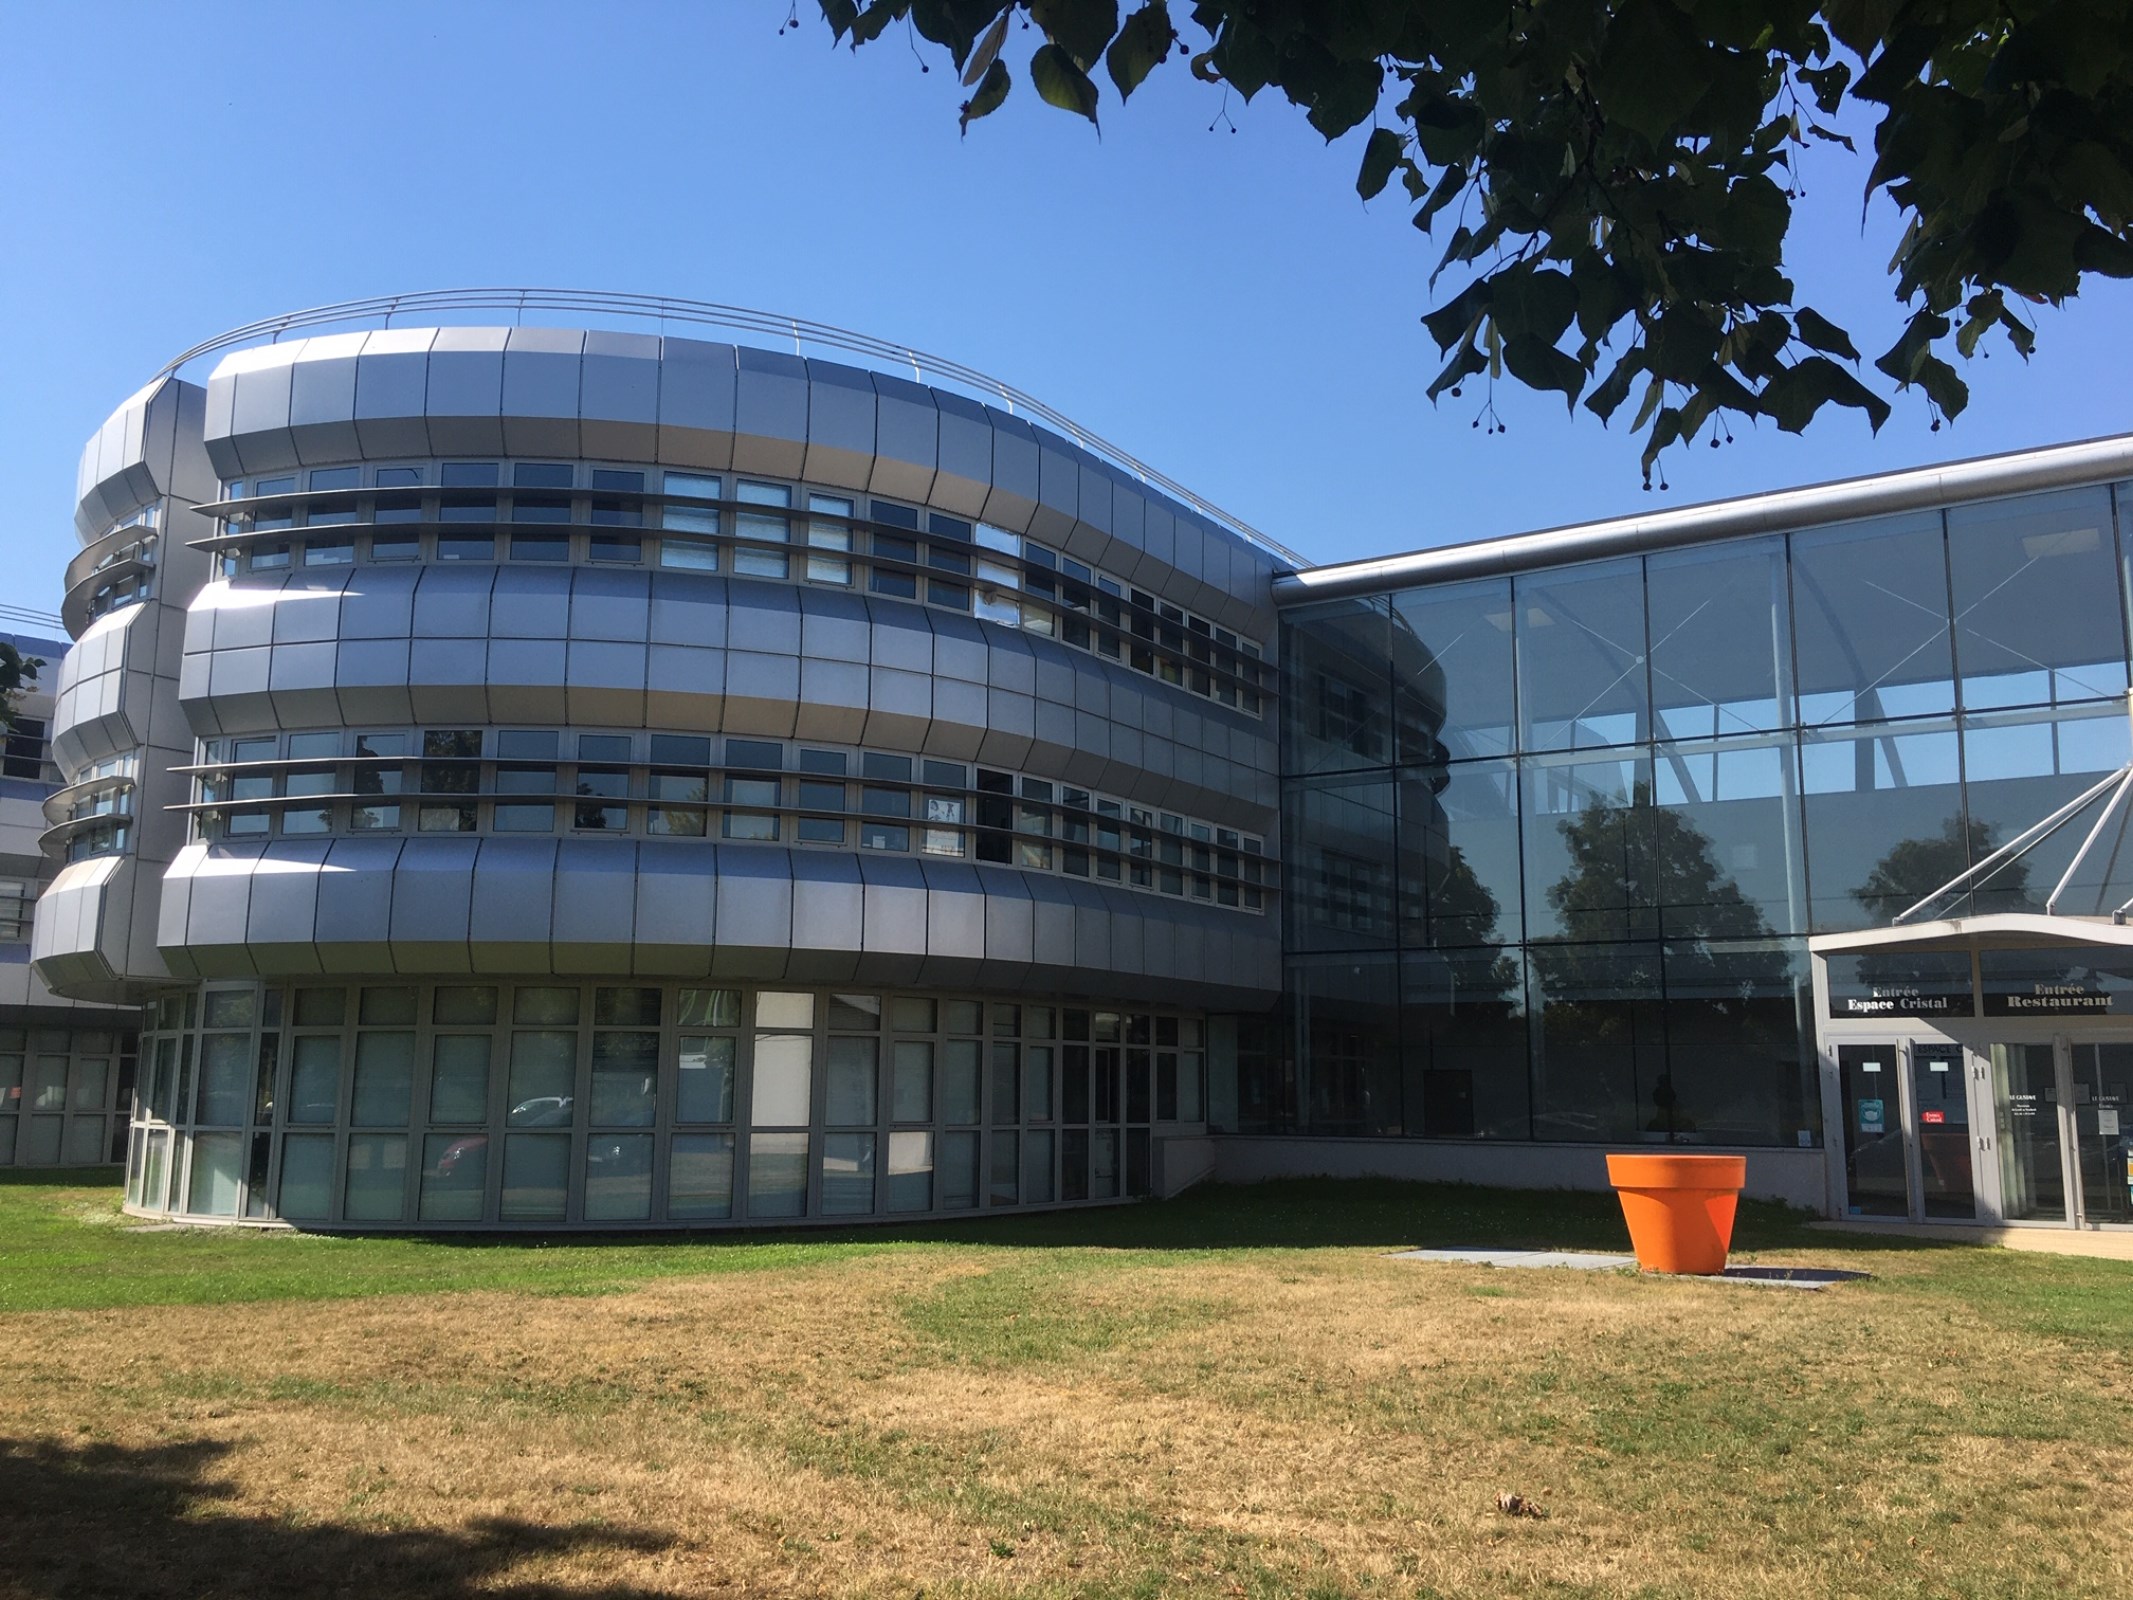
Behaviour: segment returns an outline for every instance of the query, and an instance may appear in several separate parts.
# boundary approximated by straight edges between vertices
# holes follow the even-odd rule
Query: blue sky
[[[748,305],[854,327],[969,363],[1027,390],[1313,559],[1329,561],[2132,429],[2133,286],[2106,284],[2062,312],[2040,311],[2041,354],[1972,364],[1973,406],[1954,428],[1930,435],[1923,400],[1905,403],[1877,440],[1853,414],[1831,414],[1803,439],[1736,429],[1737,445],[1670,457],[1671,495],[1643,494],[1634,437],[1547,397],[1500,391],[1506,435],[1473,431],[1474,397],[1433,408],[1422,395],[1439,361],[1419,322],[1435,253],[1392,194],[1366,209],[1352,193],[1357,144],[1324,145],[1284,103],[1222,104],[1222,95],[1166,68],[1124,108],[1107,96],[1102,137],[1019,88],[999,114],[957,137],[958,88],[938,51],[929,74],[895,36],[855,56],[833,48],[810,0],[793,34],[774,0],[607,4],[106,4],[9,7],[0,89],[0,284],[11,370],[0,385],[0,472],[11,489],[0,602],[56,608],[81,443],[109,412],[174,353],[224,328],[287,309],[396,290],[496,284],[623,289]],[[1860,227],[1860,164],[1817,152],[1792,269],[1808,297],[1880,349],[1899,325],[1884,271],[1893,236],[1884,210]]]

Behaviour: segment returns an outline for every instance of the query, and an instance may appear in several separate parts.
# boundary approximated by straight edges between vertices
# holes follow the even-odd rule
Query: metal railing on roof
[[[528,316],[602,317],[628,322],[711,327],[790,340],[799,355],[809,347],[855,356],[898,370],[908,367],[917,382],[940,384],[1039,421],[1117,467],[1215,521],[1295,568],[1308,564],[1288,548],[1027,393],[964,364],[835,325],[748,308],[660,296],[600,291],[524,288],[467,288],[424,291],[327,304],[249,323],[193,346],[168,362],[156,376],[171,375],[204,356],[259,342],[273,343],[292,333],[347,327],[392,327],[396,322],[420,324],[442,312],[497,311],[512,313],[512,325],[525,325]]]
[[[8,629],[21,628],[46,630],[53,639],[67,637],[63,622],[59,615],[12,604],[0,603],[0,626]]]

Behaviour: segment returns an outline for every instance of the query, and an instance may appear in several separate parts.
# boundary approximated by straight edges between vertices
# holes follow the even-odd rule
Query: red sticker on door
[[[1922,1124],[1936,1125],[1944,1124],[1946,1120],[1945,1112],[1941,1110],[1922,1110],[1920,1114]]]

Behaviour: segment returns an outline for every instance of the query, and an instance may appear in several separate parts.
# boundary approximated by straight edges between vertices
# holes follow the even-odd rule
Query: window
[[[742,542],[733,553],[733,569],[737,574],[782,579],[788,577],[788,556],[783,549],[763,548],[767,545],[784,545],[790,539],[785,511],[791,505],[791,490],[784,486],[743,481],[737,485],[737,499],[745,506],[772,508],[777,510],[743,510],[736,514],[736,536]]]
[[[853,513],[853,502],[847,499],[812,493],[807,501],[811,516],[807,525],[807,542],[811,551],[849,552],[852,547],[850,520]],[[806,576],[813,581],[845,585],[850,584],[850,561],[843,555],[809,554]]]

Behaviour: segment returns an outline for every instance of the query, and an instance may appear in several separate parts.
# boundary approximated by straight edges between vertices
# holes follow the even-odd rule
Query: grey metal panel
[[[296,462],[295,440],[290,432],[291,358],[301,350],[301,343],[245,353],[253,359],[232,364],[236,381],[231,416],[231,439],[247,473],[278,470]]]
[[[327,865],[333,888],[319,899],[314,936],[325,971],[356,973],[391,972],[390,909],[393,886],[393,869],[404,842],[397,838],[343,838],[331,842]]]
[[[1075,905],[1073,968],[1083,977],[1076,989],[1102,991],[1104,975],[1113,970],[1111,907],[1097,884],[1067,879],[1061,881]]]
[[[343,640],[337,647],[335,673],[342,719],[347,725],[390,724],[414,720],[409,684],[411,641],[401,639]]]
[[[502,406],[503,356],[509,329],[465,327],[439,329],[430,348],[425,406],[431,454],[446,456],[494,456],[503,453]]]
[[[916,981],[932,987],[961,987],[969,985],[985,968],[984,892],[976,868],[966,864],[921,859],[918,864],[927,889],[926,955]]]
[[[1102,564],[1114,575],[1130,579],[1144,547],[1148,492],[1136,481],[1113,471],[1112,476],[1111,529],[1112,541]]]
[[[722,470],[732,466],[736,387],[736,351],[733,345],[670,337],[664,340],[660,367],[658,460],[672,465]]]
[[[869,667],[852,662],[819,660],[804,656],[800,660],[800,694],[794,722],[794,736],[805,739],[844,744],[860,743],[869,708]]]
[[[573,639],[569,644],[566,672],[567,719],[574,724],[594,725],[637,726],[643,725],[648,647],[642,644]]]
[[[187,625],[190,643],[195,617],[212,622],[214,646],[223,650],[269,644],[273,636],[273,602],[290,575],[284,572],[237,578],[202,592],[189,613]]]
[[[1024,421],[987,410],[986,417],[992,431],[992,467],[989,489],[981,515],[984,521],[1011,532],[1028,532],[1037,510],[1040,487],[1040,455],[1036,431]],[[947,431],[944,419],[944,445]]]
[[[589,457],[647,462],[660,458],[661,341],[656,336],[593,329],[585,335],[579,410],[583,451]]]
[[[1084,677],[1101,680],[1095,666],[1096,658],[1039,635],[1021,635],[1035,665],[1034,692],[1041,698],[1072,706],[1077,702],[1077,682]]]
[[[992,687],[1034,697],[1037,689],[1037,672],[1029,640],[1018,631],[1001,628],[987,628],[985,635],[987,649],[985,681]]]
[[[474,971],[468,942],[474,871],[480,840],[420,834],[405,841],[395,868],[389,923],[395,971],[411,975]]]
[[[340,602],[339,633],[342,640],[410,636],[413,628],[413,599],[422,568],[370,565],[351,568]]]
[[[473,877],[468,936],[476,970],[485,974],[548,973],[553,967],[550,945],[558,843],[554,838],[491,837],[481,840]]]
[[[311,337],[292,366],[289,411],[290,430],[297,458],[308,465],[360,459],[361,448],[354,419],[357,363],[366,335],[361,332]]]
[[[1078,751],[1076,714],[1072,707],[1041,699],[1033,701],[1035,717],[1032,744],[1025,763],[1034,771],[1048,773],[1066,781],[1094,785],[1102,772],[1103,762]]]
[[[888,374],[872,373],[870,377],[877,397],[873,464],[865,487],[872,493],[920,503],[927,503],[933,494],[939,456],[940,418],[933,391],[921,384]],[[963,514],[976,516],[976,508]]]
[[[500,723],[552,724],[569,721],[566,687],[567,646],[558,638],[491,638],[487,651],[489,717]]]
[[[734,432],[734,470],[788,479],[802,477],[806,451],[808,400],[805,363],[798,357],[744,346],[736,349],[737,373]]]
[[[1108,568],[1112,538],[1114,481],[1111,469],[1098,458],[1086,451],[1078,451],[1079,477],[1076,524],[1066,536],[1063,547],[1070,556],[1099,568]]]
[[[648,639],[655,644],[672,644],[722,648],[727,642],[728,593],[725,579],[709,575],[655,570],[651,575],[651,602]]]
[[[801,476],[813,483],[861,491],[868,490],[874,464],[876,440],[876,393],[871,373],[860,369],[818,359],[806,361],[808,408],[806,420],[806,449]]]
[[[504,453],[518,457],[548,455],[575,457],[581,452],[578,419],[581,360],[586,335],[582,331],[545,328],[517,328],[510,330],[505,347],[502,396]]]
[[[858,861],[849,854],[797,849],[789,853],[792,875],[792,949],[785,976],[798,981],[848,981],[858,971],[865,898]]]
[[[801,613],[799,652],[804,658],[864,663],[871,660],[872,648],[869,612],[864,598],[846,591],[806,588],[797,590]]]
[[[204,446],[218,476],[227,479],[242,474],[242,462],[229,436],[233,417],[236,377],[220,363],[207,379],[203,434]],[[84,537],[95,537],[113,516],[101,488],[107,474],[102,469],[104,435],[109,425],[108,421],[93,433],[85,446],[77,474],[77,527]]]
[[[867,716],[858,742],[881,748],[916,751],[927,748],[933,710],[932,679],[926,674],[876,666],[871,669],[867,690]]]
[[[324,641],[272,646],[270,654],[269,691],[276,723],[284,727],[331,726],[339,720],[340,710],[336,674],[336,644]]]
[[[1095,788],[1110,787],[1111,763],[1111,727],[1107,719],[1091,713],[1077,710],[1073,713],[1075,754],[1068,764],[1066,775],[1071,781]]]
[[[873,982],[916,984],[929,950],[929,890],[918,859],[902,856],[863,855],[858,862],[865,881],[864,929],[862,939],[867,974]]]
[[[262,729],[274,727],[271,704],[267,697],[271,659],[270,647],[261,646],[247,649],[215,652],[210,659],[209,694],[216,703],[216,719],[225,731]]]
[[[246,949],[252,867],[264,848],[263,842],[213,844],[193,865],[186,929],[186,943],[196,951],[215,949],[217,970],[248,974],[255,970]]]
[[[559,843],[554,888],[554,907],[551,939],[555,969],[560,973],[627,973],[630,969],[630,944],[635,926],[638,846],[634,840],[570,838]]]
[[[793,586],[748,580],[733,580],[728,589],[729,604],[727,642],[731,649],[792,655],[797,652],[800,627],[798,591]]]
[[[356,428],[364,457],[373,459],[430,454],[425,412],[429,348],[435,336],[435,329],[384,329],[367,334],[358,360],[355,405]]]
[[[791,655],[776,655],[733,649],[726,651],[725,727],[728,732],[782,738],[793,736],[800,685],[799,659]]]
[[[983,892],[985,924],[985,976],[989,986],[1018,987],[1026,982],[1035,959],[1035,914],[1027,883],[1022,874],[998,867],[975,867]]]
[[[570,632],[574,638],[641,642],[649,636],[650,589],[648,575],[640,571],[580,567],[574,572]]]
[[[157,887],[156,942],[168,962],[174,957],[182,959],[187,936],[191,875],[209,847],[195,842],[179,852],[162,875]],[[76,949],[80,942],[80,914],[86,893],[70,893],[63,887],[47,886],[38,905],[33,934],[33,952]]]
[[[632,972],[642,977],[707,977],[714,947],[717,855],[715,846],[692,843],[663,847],[647,842],[638,851],[635,924],[632,939]]]
[[[1039,451],[1039,494],[1027,534],[1049,545],[1063,548],[1077,520],[1080,482],[1079,452],[1062,439],[1042,429],[1035,430]]]
[[[1033,959],[1037,966],[1058,971],[1070,970],[1075,966],[1077,944],[1075,923],[1078,906],[1066,879],[1033,872],[1024,879],[1030,897],[1033,916]]]
[[[292,573],[271,611],[271,638],[277,644],[331,641],[339,636],[340,600],[344,584],[355,568],[333,569],[303,569]]]
[[[414,633],[418,638],[432,640],[448,637],[481,638],[489,633],[490,593],[498,568],[485,564],[439,565],[424,567],[417,590],[413,613]]]
[[[870,659],[876,667],[888,667],[931,675],[934,666],[933,635],[926,612],[922,607],[887,599],[869,597],[864,602],[871,625]]]
[[[1150,494],[1145,501],[1145,514],[1141,543],[1142,557],[1134,563],[1133,570],[1119,574],[1151,591],[1159,590],[1167,580],[1176,550],[1176,514],[1170,503]]]
[[[930,503],[955,514],[974,519],[984,516],[993,481],[993,428],[987,409],[966,397],[929,389],[938,417],[938,466],[929,497]]]
[[[495,568],[490,597],[487,630],[492,639],[538,639],[559,641],[571,632],[572,598],[572,572],[571,568],[512,564]]]
[[[983,685],[936,677],[932,684],[932,719],[924,748],[927,754],[949,759],[968,761],[977,759],[987,723],[989,692]]]
[[[718,731],[724,724],[725,651],[655,643],[647,648],[646,717],[650,727],[680,730]]]
[[[415,720],[449,725],[478,726],[488,721],[486,643],[485,639],[417,638],[410,644],[409,685],[412,714]]]
[[[719,939],[712,960],[713,976],[729,978],[776,978],[782,975],[792,940],[792,881],[789,851],[780,848],[723,844],[717,847],[719,859],[715,915]]]
[[[1027,764],[1035,732],[1035,697],[992,688],[987,692],[986,731],[980,743],[976,758],[989,764],[1017,768]]]
[[[1120,974],[1146,971],[1148,947],[1145,907],[1152,902],[1152,897],[1107,884],[1097,884],[1097,888],[1110,912],[1111,948],[1111,970]],[[1160,938],[1154,942],[1159,946],[1165,941]]]

